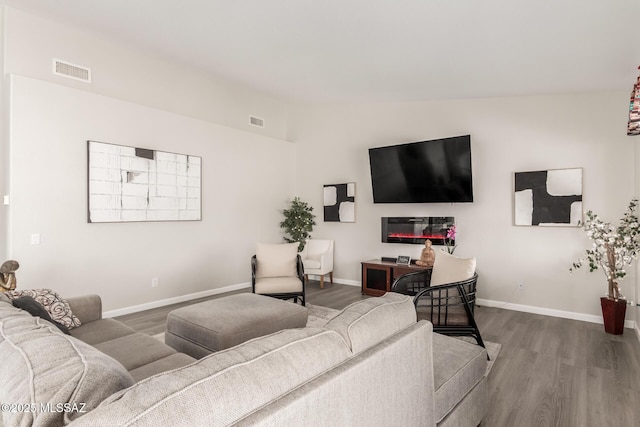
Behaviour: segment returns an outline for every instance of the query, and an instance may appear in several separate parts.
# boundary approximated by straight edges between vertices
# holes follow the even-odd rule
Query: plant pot
[[[605,297],[600,297],[605,330],[609,334],[619,335],[623,334],[626,309],[627,304],[626,300],[619,300],[617,301],[611,300]]]

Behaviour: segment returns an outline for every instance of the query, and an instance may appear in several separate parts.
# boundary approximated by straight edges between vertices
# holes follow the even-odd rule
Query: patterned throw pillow
[[[32,298],[42,305],[54,321],[63,325],[70,329],[80,326],[81,324],[80,320],[73,314],[67,301],[63,299],[56,293],[49,289],[28,289],[26,290],[17,290],[5,292],[5,295],[11,299],[18,298],[24,296],[28,296]]]

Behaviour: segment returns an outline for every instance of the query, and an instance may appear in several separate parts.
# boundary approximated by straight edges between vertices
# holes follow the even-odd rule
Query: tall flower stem
[[[609,244],[605,244],[607,259],[609,268],[607,272],[608,284],[608,298],[618,302],[619,296],[620,298],[620,293],[617,281],[615,280],[616,276],[616,261],[615,248]]]

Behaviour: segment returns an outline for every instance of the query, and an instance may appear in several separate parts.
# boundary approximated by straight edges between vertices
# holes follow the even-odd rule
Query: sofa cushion
[[[326,329],[334,330],[342,336],[354,354],[367,349],[411,325],[417,321],[415,308],[411,297],[395,293],[388,293],[378,298],[370,298],[356,302],[348,306],[324,325]]]
[[[185,366],[198,360],[184,353],[175,353],[129,371],[130,374],[136,382],[140,381],[151,376]]]
[[[485,348],[458,339],[434,333],[433,338],[433,354],[435,397],[434,405],[435,409],[435,418],[437,422],[443,420],[446,416],[483,378],[486,372],[487,362],[487,354]]]
[[[212,354],[190,365],[144,379],[135,385],[105,400],[101,406],[78,420],[77,426],[115,425],[158,426],[187,425],[226,426],[289,392],[300,385],[346,360],[350,353],[340,336],[335,332],[317,328],[302,328],[285,330],[249,341],[241,345]]]
[[[137,368],[175,353],[175,350],[156,339],[146,334],[140,333],[136,333],[111,340],[95,344],[95,348],[114,358],[119,362],[129,371]]]
[[[107,397],[133,384],[133,379],[118,362],[94,348],[68,335],[62,334],[53,324],[4,303],[0,303],[0,382],[0,403],[32,403],[37,405],[44,404],[75,404],[77,411],[65,412],[48,411],[26,412],[2,412],[4,427],[22,425],[64,425],[96,407]]]
[[[431,286],[452,283],[468,279],[474,276],[476,268],[476,258],[460,258],[452,255],[444,251],[436,251],[436,257],[432,271],[430,282]]]
[[[33,298],[45,308],[54,321],[62,324],[70,329],[80,326],[81,324],[80,320],[73,314],[67,301],[62,298],[56,293],[50,289],[28,289],[24,290],[16,290],[5,293],[7,296],[12,299],[24,296],[28,296]]]
[[[298,243],[280,244],[268,244],[258,243],[256,246],[256,257],[257,261],[256,278],[271,277],[278,277],[297,276],[297,272],[296,268]]]
[[[15,307],[26,311],[33,316],[39,317],[54,324],[60,331],[66,334],[70,334],[69,329],[65,326],[53,320],[45,308],[34,299],[28,296],[24,296],[17,298],[13,299],[12,304]]]
[[[70,331],[71,335],[91,345],[95,345],[104,342],[125,336],[134,334],[135,330],[113,319],[108,318],[86,323],[84,323],[81,327],[75,328]]]

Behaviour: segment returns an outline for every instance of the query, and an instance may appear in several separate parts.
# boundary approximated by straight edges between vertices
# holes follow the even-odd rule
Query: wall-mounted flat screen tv
[[[470,135],[459,136],[369,149],[369,155],[374,203],[434,203],[473,202]]]

